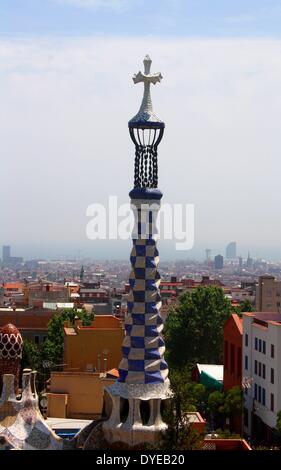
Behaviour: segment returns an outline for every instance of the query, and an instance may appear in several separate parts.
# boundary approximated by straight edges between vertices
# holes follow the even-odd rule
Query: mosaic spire
[[[144,82],[144,95],[139,112],[129,123],[129,132],[135,147],[135,166],[134,187],[130,194],[131,206],[134,213],[135,223],[132,235],[133,245],[130,258],[132,269],[130,275],[130,293],[128,297],[128,312],[125,319],[125,336],[122,347],[122,357],[119,367],[119,379],[105,390],[111,399],[111,410],[109,419],[103,422],[102,427],[106,441],[124,445],[132,449],[144,442],[157,442],[160,433],[166,430],[167,426],[161,419],[161,402],[170,396],[168,372],[168,366],[164,358],[165,346],[162,335],[163,321],[161,316],[160,276],[158,271],[159,255],[156,244],[157,237],[156,221],[159,210],[162,194],[158,187],[158,173],[157,150],[163,136],[165,124],[153,112],[150,90],[151,83],[161,82],[162,74],[150,74],[151,59],[147,56],[144,61],[145,71],[134,76],[134,83]],[[146,419],[143,411],[146,406]]]
[[[147,55],[144,60],[145,71],[134,76],[134,83],[144,82],[144,95],[139,112],[129,123],[130,134],[136,148],[135,175],[135,187],[130,193],[131,203],[135,217],[135,227],[132,235],[133,245],[130,259],[132,267],[129,281],[131,288],[128,301],[128,314],[125,322],[126,336],[122,347],[123,357],[119,367],[119,382],[124,384],[161,385],[168,383],[168,366],[164,359],[165,344],[162,336],[163,322],[160,313],[161,306],[160,285],[160,275],[158,271],[159,255],[156,244],[157,236],[156,221],[160,205],[162,194],[157,187],[158,183],[157,168],[157,148],[162,138],[165,125],[153,112],[150,90],[150,85],[161,81],[162,77],[161,73],[150,74],[151,60]]]

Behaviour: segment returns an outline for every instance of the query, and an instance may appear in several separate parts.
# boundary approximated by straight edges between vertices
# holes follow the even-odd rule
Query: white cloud
[[[85,239],[86,209],[90,203],[106,201],[108,195],[115,194],[124,202],[132,185],[134,149],[128,135],[127,122],[138,110],[142,94],[142,85],[134,86],[131,76],[142,68],[143,57],[149,52],[153,60],[152,70],[162,72],[164,78],[161,84],[153,88],[153,100],[156,113],[166,121],[165,137],[159,149],[159,185],[166,201],[195,204],[196,226],[196,243],[212,245],[235,239],[240,243],[278,246],[281,234],[280,189],[281,42],[276,40],[140,39],[121,39],[117,38],[93,38],[50,40],[0,41],[0,121],[1,167],[0,206],[1,238],[12,243],[29,241],[83,243]]]

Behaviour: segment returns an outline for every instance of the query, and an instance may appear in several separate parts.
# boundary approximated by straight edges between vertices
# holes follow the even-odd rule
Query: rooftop
[[[268,324],[276,325],[277,326],[281,326],[281,313],[277,312],[246,312],[242,314],[244,316],[253,318],[253,323],[255,323],[261,327],[263,326],[268,328]]]

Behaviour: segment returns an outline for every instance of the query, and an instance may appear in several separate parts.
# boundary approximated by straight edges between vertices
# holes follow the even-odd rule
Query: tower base
[[[85,443],[85,449],[144,449],[154,445],[160,440],[161,434],[167,430],[167,425],[163,422],[161,414],[161,403],[170,397],[169,383],[146,386],[141,384],[129,385],[117,382],[111,386],[106,388],[104,394],[104,402],[108,411],[108,419],[101,422],[95,427]]]

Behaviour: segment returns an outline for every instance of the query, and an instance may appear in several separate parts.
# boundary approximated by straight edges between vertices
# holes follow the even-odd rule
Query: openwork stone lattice
[[[18,330],[13,324],[8,324],[0,330],[0,358],[3,359],[16,359],[16,358],[20,359],[22,356],[23,341],[21,335]]]
[[[17,391],[18,387],[20,367],[20,363],[22,356],[23,344],[23,340],[21,335],[17,328],[12,324],[9,323],[3,327],[0,331],[0,390],[2,386],[2,376],[5,374],[13,374],[15,378],[15,391]]]

